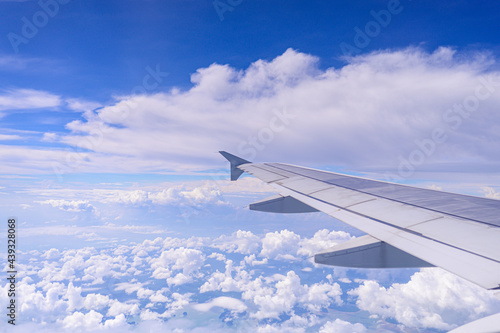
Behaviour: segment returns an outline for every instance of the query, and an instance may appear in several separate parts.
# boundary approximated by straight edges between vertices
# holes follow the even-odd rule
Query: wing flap
[[[411,227],[409,229],[433,239],[438,239],[442,242],[461,248],[466,248],[470,251],[489,258],[498,258],[500,253],[500,230],[487,225],[471,222],[466,220],[448,217],[444,217],[438,219],[418,224]],[[486,244],[492,244],[489,246],[483,246]]]
[[[319,211],[294,198],[290,196],[285,196],[277,195],[266,199],[262,200],[249,205],[250,210],[260,211],[264,212],[281,213],[304,213],[317,212]]]
[[[369,235],[365,235],[343,243],[317,253],[314,257],[316,263],[337,266],[360,268],[400,268],[423,267],[431,267],[432,265],[399,249],[377,239]]]

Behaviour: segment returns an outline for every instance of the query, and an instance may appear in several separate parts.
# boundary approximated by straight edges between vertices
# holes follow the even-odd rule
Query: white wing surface
[[[232,180],[236,180],[243,171],[249,173],[274,187],[280,195],[251,205],[249,209],[280,213],[293,213],[321,211],[368,234],[314,255],[317,263],[354,267],[409,267],[438,266],[487,289],[500,289],[500,200],[496,200],[418,188],[278,163],[252,163],[225,152],[220,153],[231,162]]]

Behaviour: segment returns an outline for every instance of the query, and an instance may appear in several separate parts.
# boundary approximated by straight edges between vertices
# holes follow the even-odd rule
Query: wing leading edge
[[[496,200],[418,188],[279,163],[252,163],[225,152],[220,153],[231,162],[231,179],[235,180],[244,172],[251,174],[274,187],[280,195],[251,205],[252,210],[282,213],[295,213],[321,211],[368,234],[364,236],[323,251],[315,255],[315,262],[331,265],[354,267],[415,267],[438,266],[487,289],[500,289],[500,201]]]

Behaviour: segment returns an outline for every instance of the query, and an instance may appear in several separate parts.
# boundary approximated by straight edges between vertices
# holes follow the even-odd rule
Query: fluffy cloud
[[[78,312],[74,312],[73,314],[69,315],[62,321],[64,328],[73,330],[83,328],[90,329],[94,329],[99,327],[102,321],[103,315],[93,310],[85,314]]]
[[[249,231],[238,230],[230,236],[223,235],[216,239],[213,245],[215,247],[228,252],[234,252],[244,254],[248,254],[256,252],[260,245],[260,238]]]
[[[183,205],[196,207],[206,204],[224,204],[221,191],[215,182],[206,182],[200,185],[195,182],[191,186],[174,184],[164,184],[166,188],[154,190],[137,189],[135,190],[108,190],[104,189],[88,191],[81,191],[80,195],[84,195],[98,200],[103,203],[115,203],[133,205],[143,205],[147,204],[162,205]],[[60,206],[64,204],[69,204],[64,200],[47,200],[41,203]],[[72,201],[75,203],[84,204],[80,201]]]
[[[151,266],[154,270],[152,276],[157,279],[166,279],[169,284],[177,285],[186,283],[190,281],[190,276],[195,272],[201,268],[205,260],[205,256],[198,250],[181,247],[174,249],[170,249],[162,252],[158,258],[154,258],[150,260]],[[180,272],[171,279],[172,273],[177,270],[182,270],[182,275]]]
[[[77,171],[98,172],[142,172],[205,170],[222,165],[222,159],[212,152],[222,149],[229,150],[248,159],[287,161],[312,165],[342,165],[352,168],[396,169],[402,159],[408,159],[411,153],[422,149],[422,142],[428,143],[424,161],[415,167],[446,161],[451,163],[482,158],[492,169],[499,162],[498,117],[500,79],[492,64],[497,60],[484,54],[457,54],[453,49],[441,47],[431,53],[412,46],[406,49],[379,51],[347,59],[348,63],[340,68],[319,68],[319,58],[290,49],[270,61],[258,60],[242,70],[218,64],[198,69],[191,77],[192,87],[185,90],[176,89],[151,95],[121,96],[114,104],[83,113],[83,119],[66,124],[70,132],[49,138],[70,147],[67,151],[10,147],[8,154],[21,164],[17,172],[25,172],[26,165],[37,165],[37,171],[55,171],[60,174]],[[0,97],[0,109],[18,107],[18,101],[30,101],[26,107],[59,105],[58,97],[47,93],[18,91],[13,94],[30,95],[29,99],[12,97],[12,91]],[[441,140],[434,140],[434,130],[442,131]],[[14,170],[15,164],[1,166],[6,170]],[[318,144],[318,137],[328,145]],[[81,108],[70,102],[72,108]]]
[[[300,244],[300,248],[297,252],[297,254],[307,256],[311,256],[323,250],[353,238],[350,234],[343,231],[330,231],[326,229],[323,229],[316,232],[312,238],[308,238],[301,240]]]
[[[239,230],[230,236],[222,235],[215,240],[212,245],[218,249],[233,253],[249,254],[254,253],[260,250],[259,256],[264,257],[265,263],[268,259],[285,260],[295,260],[299,257],[309,257],[322,250],[353,238],[350,234],[342,231],[330,231],[323,229],[316,232],[312,238],[301,238],[301,236],[291,231],[285,229],[280,231],[266,233],[262,239],[251,232]],[[260,264],[263,263],[256,260],[255,253],[245,258],[246,263]]]
[[[115,332],[124,331],[147,332],[151,330],[168,331],[179,328],[189,331],[207,331],[216,326],[220,332],[229,332],[240,329],[258,332],[355,332],[362,333],[383,328],[389,330],[419,329],[444,330],[488,314],[500,309],[500,302],[487,292],[439,269],[426,269],[414,274],[408,283],[395,283],[389,288],[383,288],[378,281],[368,280],[358,271],[345,271],[346,278],[336,280],[328,267],[317,267],[308,261],[287,260],[287,254],[302,258],[315,249],[351,238],[348,234],[332,231],[320,230],[312,238],[302,237],[288,230],[258,236],[243,230],[229,236],[213,238],[158,238],[138,244],[125,244],[102,249],[90,248],[63,250],[32,251],[24,255],[26,263],[22,268],[23,277],[18,280],[20,330],[34,331],[28,322],[37,324],[36,330],[92,332],[96,331]],[[348,308],[358,307],[361,311],[348,322],[335,318],[344,311],[344,305]],[[259,246],[249,248],[246,243],[229,247],[225,241],[243,238],[253,238]],[[345,294],[338,281],[348,284],[361,284],[348,292],[351,297],[341,297]],[[7,301],[8,283],[0,287],[0,302]],[[257,265],[256,260],[265,247],[273,258],[264,257]],[[293,238],[297,244],[292,248],[288,241]],[[359,318],[363,324],[354,322],[354,318]]]
[[[414,274],[409,282],[405,284],[397,283],[388,288],[381,286],[375,281],[365,281],[360,287],[348,292],[358,297],[357,304],[359,308],[382,317],[393,317],[399,322],[410,327],[432,328],[448,330],[457,326],[499,311],[500,307],[500,301],[485,290],[439,268],[430,268]]]
[[[292,232],[285,229],[279,232],[267,233],[262,241],[262,250],[260,254],[262,256],[273,259],[294,259],[299,247],[300,236]]]
[[[269,318],[277,318],[283,313],[290,313],[296,304],[302,304],[310,311],[319,311],[323,308],[329,307],[331,303],[342,304],[340,297],[342,293],[340,286],[336,283],[332,285],[328,284],[314,284],[310,286],[302,285],[299,278],[295,272],[289,271],[285,277],[278,277],[279,281],[275,285],[275,289],[268,293],[263,294],[259,293],[253,297],[253,302],[260,308],[253,316],[258,319]]]
[[[333,332],[338,333],[364,333],[368,331],[365,326],[359,323],[354,324],[338,319],[334,321],[329,321],[324,325],[320,328],[319,333],[329,333]]]
[[[219,307],[231,310],[237,312],[242,312],[246,310],[247,306],[242,302],[240,300],[229,297],[217,297],[209,302],[195,305],[194,308],[199,311],[205,312],[209,311],[214,307]]]
[[[55,208],[58,208],[64,211],[75,212],[81,212],[86,211],[95,212],[95,207],[91,204],[90,204],[88,200],[58,200],[50,199],[52,200],[39,201],[40,204],[44,204],[49,205]]]

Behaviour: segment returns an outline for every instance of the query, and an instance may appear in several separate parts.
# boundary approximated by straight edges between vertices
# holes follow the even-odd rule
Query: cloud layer
[[[319,58],[290,49],[271,60],[257,60],[245,69],[237,69],[227,65],[213,64],[191,75],[192,87],[186,90],[173,89],[156,94],[121,96],[113,103],[94,110],[88,109],[82,113],[82,119],[67,123],[66,130],[58,133],[47,132],[44,137],[67,146],[66,150],[37,150],[9,147],[8,153],[24,165],[38,164],[40,170],[63,174],[73,172],[152,172],[205,170],[224,163],[215,151],[225,149],[252,160],[277,160],[314,165],[334,165],[352,168],[397,170],[404,161],[414,168],[436,168],[439,163],[463,163],[479,159],[486,168],[499,164],[498,109],[500,105],[500,81],[494,58],[482,53],[457,53],[453,49],[442,47],[432,52],[410,46],[406,49],[381,51],[350,58],[344,67],[322,69]],[[43,100],[57,101],[57,97],[39,93]],[[76,110],[83,110],[88,103],[78,103]]]
[[[348,234],[320,229],[312,238],[305,238],[287,230],[259,235],[241,229],[232,234],[214,238],[158,238],[137,244],[122,245],[104,249],[88,248],[61,251],[56,249],[26,253],[18,264],[18,320],[17,327],[20,331],[39,330],[92,332],[96,331],[113,332],[128,330],[135,332],[149,332],[153,326],[158,331],[171,331],[175,328],[193,332],[211,330],[222,332],[248,331],[263,332],[370,332],[419,328],[421,332],[444,330],[489,314],[500,309],[500,301],[480,288],[439,269],[426,269],[414,274],[408,282],[395,283],[386,288],[380,285],[385,281],[367,280],[361,271],[350,271],[347,278],[337,278],[330,267],[315,266],[307,257],[312,249],[330,246],[350,238]],[[354,306],[369,313],[371,318],[355,315],[351,312]],[[4,303],[7,299],[8,284],[1,286],[0,300]],[[293,239],[296,244],[287,243],[286,239]],[[233,240],[237,246],[228,246]],[[252,240],[252,245],[244,240]],[[272,252],[268,247],[272,243]]]

